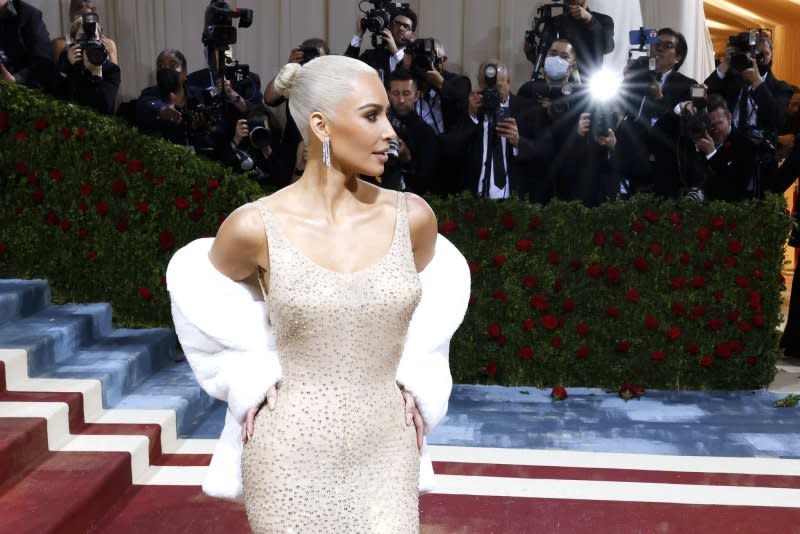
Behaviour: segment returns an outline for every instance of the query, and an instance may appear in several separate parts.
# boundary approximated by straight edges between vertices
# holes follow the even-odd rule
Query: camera
[[[385,0],[361,0],[359,3],[359,9],[366,14],[366,18],[361,21],[361,28],[366,31],[370,31],[372,35],[372,43],[375,48],[383,47],[384,43],[380,34],[385,28],[388,28],[394,15],[398,12],[405,9],[410,9],[410,3],[392,2]],[[360,8],[363,3],[369,3],[373,5],[373,9],[367,12]]]
[[[413,57],[411,68],[412,74],[419,79],[424,79],[425,74],[430,71],[434,70],[439,58],[436,57],[435,42],[434,38],[423,38],[416,40],[408,45],[406,49],[406,53],[410,53]]]
[[[301,64],[305,64],[312,60],[317,58],[321,56],[320,49],[316,46],[305,45],[301,45],[298,47],[303,54],[303,59]]]
[[[265,126],[266,116],[262,115],[252,115],[247,120],[247,125],[249,132],[249,140],[252,147],[258,150],[262,150],[271,144],[272,137],[270,129]]]
[[[249,64],[241,64],[237,59],[226,60],[226,64],[223,73],[224,79],[228,80],[235,84],[238,84],[247,80],[250,73]]]
[[[224,120],[224,103],[215,87],[209,87],[202,90],[201,99],[193,98],[189,99],[185,108],[181,113],[182,122],[186,126],[187,130],[200,131],[209,129],[212,125],[220,123]]]
[[[559,84],[550,84],[544,80],[537,80],[529,83],[531,83],[531,97],[537,102],[539,98],[547,98],[550,102],[550,109],[554,115],[560,116],[566,113],[571,109],[573,102],[573,95],[576,87],[569,83]]]
[[[484,67],[483,73],[486,84],[486,88],[479,91],[483,98],[483,102],[481,107],[481,111],[488,123],[490,129],[496,127],[498,114],[502,103],[500,92],[497,87],[498,67],[494,64],[489,64]]]
[[[251,26],[253,19],[253,12],[251,9],[239,8],[231,8],[227,2],[220,0],[211,0],[205,12],[204,23],[204,28],[202,39],[203,44],[211,48],[218,48],[237,43],[237,31],[233,24],[233,19],[239,19],[238,28],[246,28]]]
[[[556,29],[553,23],[555,17],[553,13],[553,9],[560,9],[562,15],[566,7],[560,0],[554,0],[553,2],[545,4],[537,8],[537,14],[534,19],[531,30],[526,31],[525,36],[525,40],[532,46],[531,51],[528,55],[528,58],[534,65],[533,75],[535,79],[541,75],[541,69],[544,63],[545,54],[552,43],[558,36]]]
[[[98,29],[99,16],[93,12],[87,12],[82,17],[82,28],[84,36],[76,42],[78,46],[92,65],[99,66],[103,65],[110,56],[107,49],[100,39]]]
[[[706,133],[713,134],[715,130],[706,109],[708,104],[706,88],[702,85],[697,84],[690,87],[690,93],[693,106],[695,110],[694,114],[685,109],[681,113],[681,135],[687,137],[692,141],[695,142],[705,137]]]
[[[757,49],[759,34],[759,30],[750,30],[752,31],[742,33],[729,37],[728,47],[733,49],[731,56],[731,68],[738,73],[752,67],[752,58],[758,60],[761,56]]]
[[[629,33],[629,44],[635,47],[628,50],[628,58],[625,69],[625,83],[630,93],[636,96],[642,96],[655,81],[657,76],[656,67],[656,59],[652,54],[652,47],[657,41],[657,30],[642,27]]]

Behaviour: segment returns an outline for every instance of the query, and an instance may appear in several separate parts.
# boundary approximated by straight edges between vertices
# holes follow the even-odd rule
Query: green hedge
[[[429,199],[439,219],[440,229],[466,256],[473,272],[473,292],[468,314],[451,347],[451,365],[455,382],[544,386],[595,386],[617,388],[624,382],[669,389],[744,389],[764,386],[772,380],[778,355],[776,327],[780,317],[782,249],[790,224],[782,197],[772,196],[761,202],[696,204],[642,197],[589,210],[575,203],[554,202],[544,207],[517,201],[487,202],[466,195],[447,199]],[[166,264],[175,249],[197,237],[214,234],[221,218],[233,208],[263,194],[256,184],[171,144],[142,135],[119,122],[12,85],[0,84],[0,166],[3,183],[0,216],[0,277],[48,278],[57,302],[112,302],[117,324],[128,326],[170,325],[169,302],[162,283]]]

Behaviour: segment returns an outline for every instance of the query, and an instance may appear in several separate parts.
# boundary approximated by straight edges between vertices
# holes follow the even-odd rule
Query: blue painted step
[[[0,325],[30,315],[46,308],[51,304],[51,297],[48,283],[44,280],[0,280]]]

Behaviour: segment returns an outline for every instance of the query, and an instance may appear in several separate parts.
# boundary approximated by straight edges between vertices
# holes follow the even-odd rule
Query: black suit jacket
[[[554,25],[558,36],[569,40],[575,48],[577,64],[581,73],[585,75],[602,66],[603,62],[603,56],[614,50],[614,21],[610,16],[600,13],[592,12],[592,21],[588,24],[565,13],[554,18]]]
[[[720,200],[734,202],[754,197],[753,192],[748,192],[747,188],[753,178],[756,164],[756,147],[751,141],[734,128],[730,135],[711,158],[707,159],[704,154],[697,152],[695,156],[695,176],[694,181],[704,189],[706,200]]]
[[[9,0],[16,10],[18,15],[0,21],[0,47],[7,55],[6,67],[15,78],[16,82],[33,87],[49,89],[53,86],[54,78],[54,63],[52,59],[52,50],[48,31],[42,19],[42,11],[20,0]]]
[[[789,110],[789,104],[794,92],[791,86],[786,82],[776,79],[771,70],[767,75],[766,80],[755,90],[750,94],[757,108],[756,119],[756,127],[763,130],[774,132],[781,132],[788,120]],[[747,85],[739,74],[729,71],[724,78],[720,78],[716,70],[704,81],[710,93],[720,94],[725,100],[732,114],[737,108],[741,92]]]
[[[443,69],[441,73],[444,79],[441,89],[437,90],[441,103],[442,116],[444,124],[444,131],[446,132],[459,125],[467,113],[468,101],[471,90],[471,82],[466,76],[460,75]],[[423,90],[423,98],[428,99],[427,91]]]
[[[361,60],[374,68],[383,82],[388,88],[389,78],[392,71],[390,67],[390,55],[387,48],[377,48],[365,50],[363,53],[360,53],[360,48],[349,45],[345,52],[345,56]]]

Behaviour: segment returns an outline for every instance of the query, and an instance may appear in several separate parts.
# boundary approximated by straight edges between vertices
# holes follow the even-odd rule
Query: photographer
[[[554,38],[563,38],[572,43],[575,49],[577,66],[580,73],[586,75],[602,67],[604,55],[611,53],[614,49],[614,22],[612,18],[604,14],[590,11],[588,7],[589,0],[564,0],[564,13],[552,18],[552,28],[546,32]],[[526,39],[524,51],[529,60],[535,62],[536,51],[533,43]],[[545,43],[548,47],[552,43]]]
[[[32,87],[46,89],[51,88],[53,83],[53,65],[49,34],[43,21],[41,11],[21,0],[0,0],[0,81],[23,84]]]
[[[71,44],[62,51],[57,63],[57,78],[54,92],[60,97],[94,109],[102,114],[113,115],[115,102],[121,79],[120,67],[112,62],[108,51],[99,39],[102,34],[101,28],[94,13],[88,13],[73,20],[69,33]]]
[[[219,158],[222,163],[240,173],[254,171],[256,180],[263,186],[281,187],[290,183],[282,177],[286,173],[276,155],[274,147],[277,142],[272,134],[273,130],[266,107],[262,102],[249,107],[246,118],[241,119],[237,122],[233,138],[222,150]]]
[[[93,0],[71,0],[69,7],[69,20],[72,21],[88,13],[96,13],[97,10]],[[52,42],[53,56],[53,60],[57,63],[61,55],[62,51],[71,44],[71,40],[64,36],[55,38]],[[114,40],[101,33],[100,39],[108,51],[110,61],[115,64],[118,64],[118,53],[117,46]]]
[[[391,77],[388,95],[390,104],[389,119],[398,137],[397,158],[390,158],[380,182],[383,187],[416,193],[422,195],[428,192],[436,176],[440,158],[439,139],[434,130],[422,120],[415,110],[420,94],[417,83],[410,73],[404,69],[397,69]]]
[[[531,163],[535,153],[533,143],[530,137],[532,131],[529,116],[530,102],[510,93],[510,78],[507,67],[498,60],[488,60],[480,65],[478,76],[480,90],[471,92],[469,96],[468,115],[462,125],[441,136],[443,152],[454,167],[454,175],[459,177],[460,190],[472,191],[483,197],[494,199],[510,198],[513,193],[520,194],[526,191],[532,174]]]
[[[285,171],[276,171],[280,176],[280,181],[288,183],[302,175],[304,164],[302,157],[304,145],[300,134],[288,108],[288,100],[276,91],[274,87],[275,77],[267,85],[264,95],[264,102],[271,107],[283,106],[285,117],[285,125],[275,150],[277,154],[272,157],[284,163],[280,166]],[[310,38],[303,41],[300,46],[293,48],[288,59],[288,63],[298,63],[302,65],[318,57],[329,55],[330,51],[328,44],[325,40],[318,38]]]
[[[388,88],[390,74],[399,66],[409,67],[405,54],[406,45],[415,39],[415,32],[417,25],[417,14],[406,4],[399,8],[394,7],[388,2],[372,2],[376,8],[372,13],[377,10],[380,16],[370,18],[367,13],[359,12],[356,23],[356,32],[343,55],[362,60],[377,70],[380,78]],[[379,20],[383,24],[386,20],[387,9],[389,23],[380,29],[378,33],[373,35],[373,48],[360,54],[360,50],[363,38],[369,22],[374,21],[377,27]]]
[[[725,100],[732,113],[734,125],[741,130],[759,130],[769,135],[781,132],[788,119],[789,103],[793,94],[793,88],[787,83],[777,79],[771,71],[772,61],[772,40],[767,34],[753,32],[753,34],[746,33],[731,37],[718,67],[705,81],[709,92],[720,94]],[[754,51],[750,42],[751,34],[756,43]]]
[[[756,147],[745,134],[732,127],[732,115],[724,99],[719,95],[713,95],[709,100],[706,108],[697,110],[691,102],[681,104],[690,114],[707,113],[709,127],[701,137],[694,141],[696,156],[693,163],[691,182],[701,189],[706,201],[719,200],[734,202],[757,196],[753,182],[755,170],[758,163]]]

